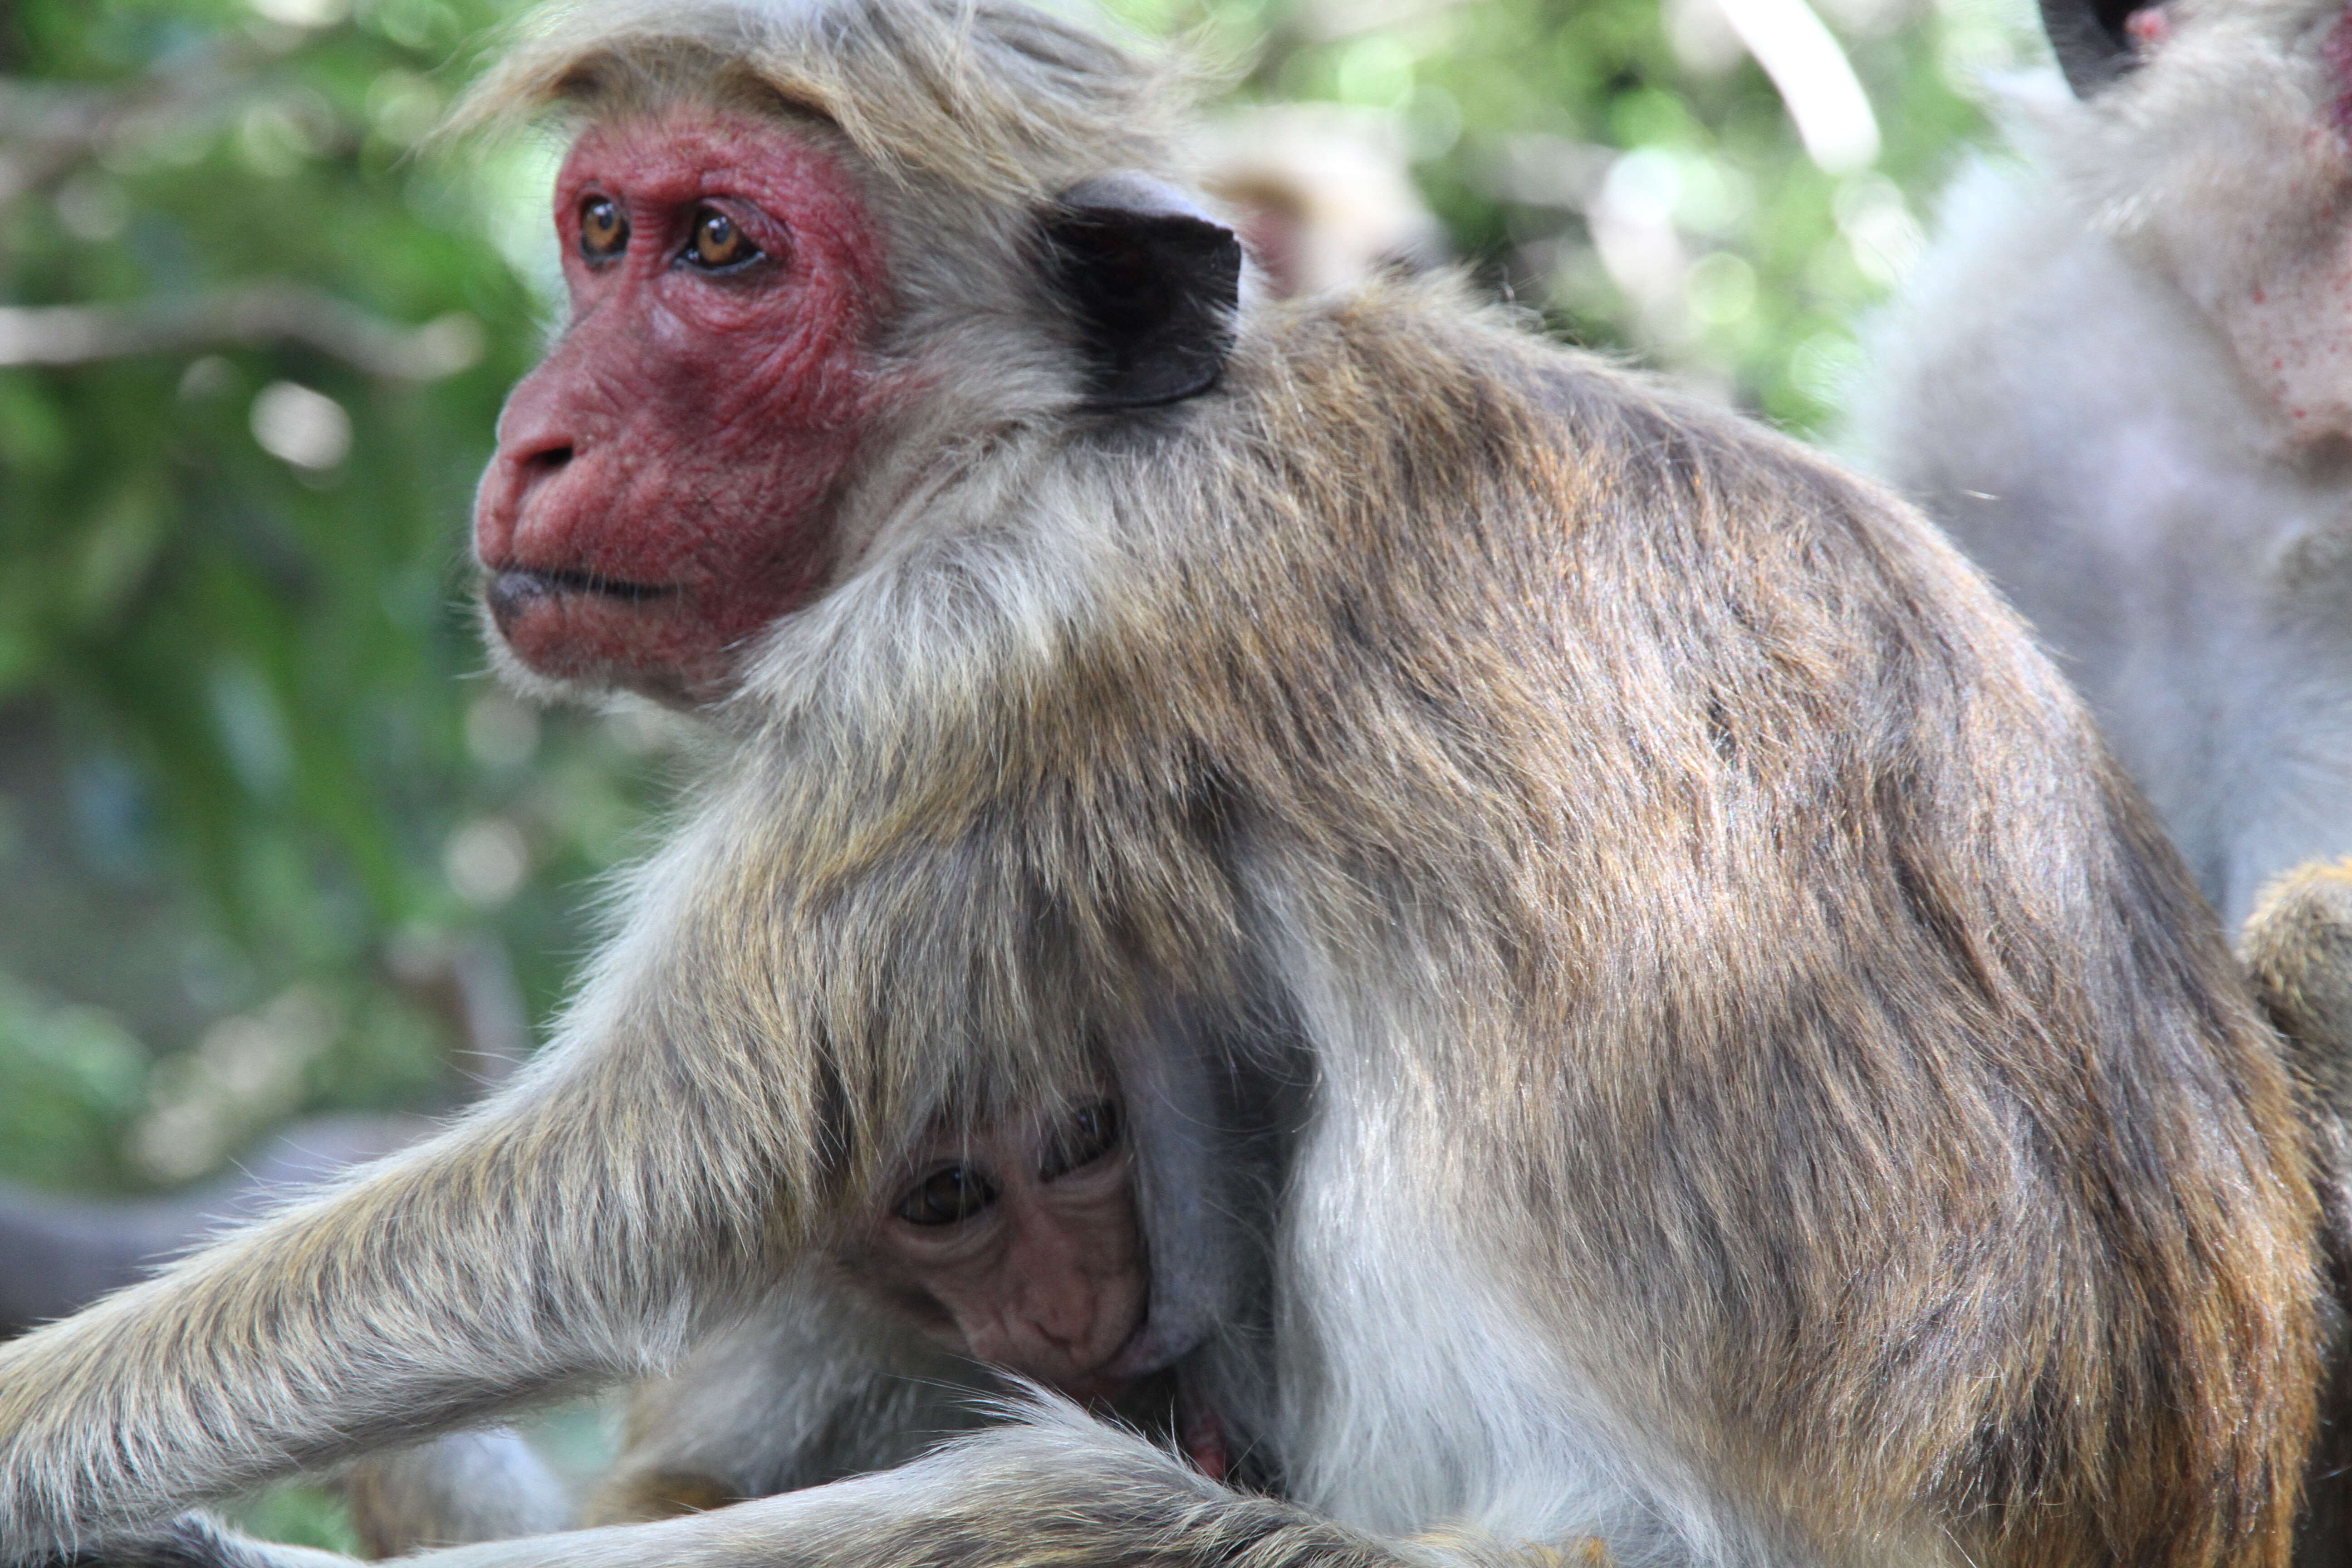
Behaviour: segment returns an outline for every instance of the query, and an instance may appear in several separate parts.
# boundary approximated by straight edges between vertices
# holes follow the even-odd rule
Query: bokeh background
[[[647,841],[682,756],[676,727],[650,709],[536,712],[488,679],[467,599],[464,517],[500,398],[557,319],[544,145],[436,153],[420,146],[509,8],[496,0],[0,0],[0,1179],[59,1191],[153,1194],[218,1176],[290,1116],[455,1106],[484,1067],[524,1048],[593,938],[597,878]],[[1236,104],[1332,103],[1404,165],[1463,266],[1570,341],[1633,354],[1803,436],[1831,427],[1861,321],[1917,254],[1937,189],[1979,147],[2004,79],[2044,58],[2024,0],[1116,0],[1128,26],[1181,38],[1221,65]],[[247,1517],[289,1537],[346,1544],[331,1505],[302,1492],[262,1501]]]

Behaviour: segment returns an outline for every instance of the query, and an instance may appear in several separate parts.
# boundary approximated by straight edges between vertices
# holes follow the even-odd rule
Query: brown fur
[[[2303,867],[2269,885],[2249,919],[2241,939],[2241,949],[2264,1005],[2280,1030],[2300,1047],[2319,1103],[2339,1116],[2352,1108],[2352,861]]]

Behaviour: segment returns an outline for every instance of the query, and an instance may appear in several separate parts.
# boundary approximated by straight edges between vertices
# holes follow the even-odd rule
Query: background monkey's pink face
[[[554,350],[510,395],[476,504],[475,546],[493,620],[514,655],[533,672],[687,700],[723,689],[748,638],[821,590],[834,562],[833,500],[887,392],[869,348],[887,295],[882,239],[855,184],[825,147],[785,123],[697,108],[593,126],[576,143],[555,183],[554,216],[572,304],[571,323]]]

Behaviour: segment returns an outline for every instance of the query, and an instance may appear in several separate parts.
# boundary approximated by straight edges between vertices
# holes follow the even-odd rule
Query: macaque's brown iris
[[[591,197],[582,204],[580,217],[580,248],[583,257],[593,262],[610,259],[625,251],[630,236],[630,225],[615,203],[604,197]]]
[[[687,259],[706,270],[718,271],[739,268],[761,257],[761,252],[722,211],[707,206],[697,209]]]

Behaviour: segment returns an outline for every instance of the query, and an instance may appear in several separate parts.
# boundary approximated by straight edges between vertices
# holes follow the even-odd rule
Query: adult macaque
[[[2159,5],[2044,0],[2043,16],[2074,93],[2019,105],[2026,162],[1979,165],[1949,195],[1943,235],[1880,336],[1876,369],[1854,396],[1861,447],[1871,462],[1940,520],[2053,645],[2230,925],[2243,921],[2263,885],[2289,868],[2352,851],[2352,22],[2340,0],[2173,0]]]
[[[1003,0],[576,6],[546,15],[481,90],[484,113],[568,112],[580,131],[555,191],[574,318],[508,408],[476,530],[505,658],[540,684],[615,684],[710,706],[731,734],[687,822],[634,880],[616,936],[554,1039],[517,1084],[445,1137],[0,1352],[0,1557],[101,1544],[301,1462],[482,1415],[551,1385],[644,1372],[826,1265],[939,1126],[1059,1125],[1109,1092],[1126,1113],[1150,1289],[1142,1323],[1103,1375],[1174,1380],[1179,1426],[1214,1433],[1269,1489],[1246,1493],[1059,1400],[900,1468],[657,1522],[458,1549],[446,1564],[1479,1564],[1602,1551],[1621,1563],[2281,1563],[2317,1384],[2316,1207],[2287,1076],[2187,877],[2025,634],[1916,516],[1796,447],[1519,331],[1434,281],[1271,304],[1227,233],[1164,184],[1172,104],[1151,70],[1089,35]]]

